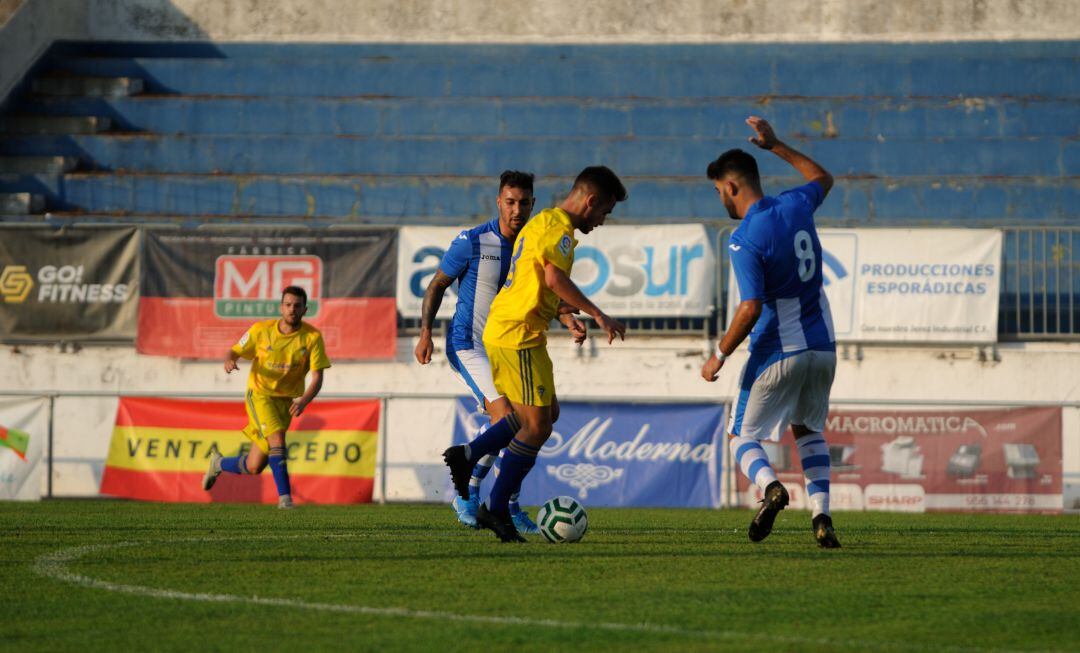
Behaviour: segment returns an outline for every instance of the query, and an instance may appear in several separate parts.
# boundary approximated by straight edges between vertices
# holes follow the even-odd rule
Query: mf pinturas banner
[[[269,469],[259,476],[222,474],[210,493],[202,490],[201,481],[214,451],[228,457],[249,450],[252,443],[240,431],[248,422],[242,401],[225,402],[123,397],[120,401],[100,490],[102,494],[149,501],[277,503],[277,492]],[[364,503],[372,500],[380,408],[378,400],[314,401],[299,419],[294,419],[287,434],[288,464],[294,499],[303,503]]]
[[[552,435],[540,453],[535,466],[522,485],[521,503],[537,506],[553,496],[564,495],[576,497],[588,506],[649,507],[720,507],[720,465],[723,442],[724,406],[716,404],[661,405],[567,402],[561,404],[560,416]],[[458,398],[455,412],[454,443],[464,443],[475,437],[488,417],[475,412],[475,400]]]
[[[136,228],[39,227],[7,227],[0,232],[0,339],[39,341],[74,340],[129,340],[135,337],[136,322],[139,238]]]
[[[1002,234],[996,230],[954,229],[819,229],[823,251],[822,272],[838,341],[888,342],[996,342],[1001,275]],[[729,321],[740,300],[734,276],[729,267],[728,304]]]
[[[831,459],[831,508],[841,510],[873,510],[914,512],[938,510],[1059,512],[1062,508],[1063,469],[1062,408],[1029,407],[1016,409],[831,411],[824,428]],[[791,494],[793,509],[806,507],[801,462],[790,430],[777,442],[763,442],[772,466]],[[761,495],[741,473],[736,472],[741,506],[753,507]]]
[[[659,226],[606,226],[588,235],[578,234],[572,278],[588,297],[612,315],[628,317],[697,317],[711,315],[715,301],[715,254],[706,230],[702,225],[663,225]],[[403,317],[420,318],[423,294],[450,242],[461,232],[461,228],[423,227],[405,227],[400,230],[398,260],[397,303]],[[439,318],[450,318],[453,312],[457,296],[452,288],[445,296],[439,311]]]
[[[216,229],[146,231],[142,298],[139,306],[136,348],[141,354],[220,359],[254,322],[278,316],[282,288],[292,285],[304,288],[309,298],[306,319],[322,331],[330,359],[391,359],[396,351],[397,320],[394,297],[396,230],[391,228],[353,229]]]

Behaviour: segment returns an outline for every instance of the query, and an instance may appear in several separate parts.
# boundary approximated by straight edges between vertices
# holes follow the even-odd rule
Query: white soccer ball
[[[582,505],[576,500],[567,496],[560,496],[548,500],[540,507],[537,520],[540,531],[549,542],[556,543],[571,543],[579,541],[585,534],[588,528],[588,517]]]

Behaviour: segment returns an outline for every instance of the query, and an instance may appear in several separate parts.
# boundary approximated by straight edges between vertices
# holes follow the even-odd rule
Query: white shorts
[[[813,432],[823,432],[828,412],[830,392],[835,373],[836,353],[827,351],[804,351],[794,354],[775,353],[766,355],[751,354],[741,374],[740,391],[728,424],[728,433],[759,440],[769,439],[778,440],[789,424],[801,425]]]
[[[446,352],[450,365],[456,376],[472,393],[478,404],[478,411],[486,414],[485,400],[489,403],[493,402],[501,396],[495,388],[491,366],[486,353],[483,347],[464,350],[455,350],[448,342]]]

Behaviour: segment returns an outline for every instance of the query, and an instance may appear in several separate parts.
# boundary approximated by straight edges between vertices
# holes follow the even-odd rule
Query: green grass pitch
[[[0,624],[0,650],[175,651],[323,650],[480,651],[644,650],[665,651],[1075,651],[1080,649],[1080,520],[1078,516],[840,513],[834,517],[844,549],[821,551],[812,540],[807,512],[784,511],[771,537],[757,545],[746,540],[749,511],[591,509],[589,533],[580,544],[551,546],[536,535],[525,545],[500,545],[491,534],[457,526],[449,507],[424,505],[302,507],[288,512],[265,506],[145,504],[113,501],[53,501],[36,504],[0,503],[0,590],[6,616]]]

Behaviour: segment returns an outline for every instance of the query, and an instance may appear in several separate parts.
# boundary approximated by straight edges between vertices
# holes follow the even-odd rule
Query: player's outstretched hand
[[[224,369],[227,374],[232,372],[238,369],[238,366],[235,360],[229,358],[224,361]]]
[[[596,318],[597,325],[607,333],[609,340],[610,345],[618,334],[620,340],[624,340],[626,328],[622,323],[601,312]]]
[[[765,119],[755,116],[751,116],[745,121],[755,132],[755,136],[749,137],[749,141],[758,147],[767,150],[771,150],[779,141],[771,125]]]
[[[289,413],[294,417],[299,417],[303,412],[306,406],[302,398],[294,398],[289,408]]]
[[[430,336],[421,335],[414,352],[417,361],[423,365],[430,363],[433,351],[433,343]]]
[[[723,361],[719,360],[714,354],[704,363],[701,372],[702,377],[708,382],[714,382],[717,380],[719,371],[723,366]]]

